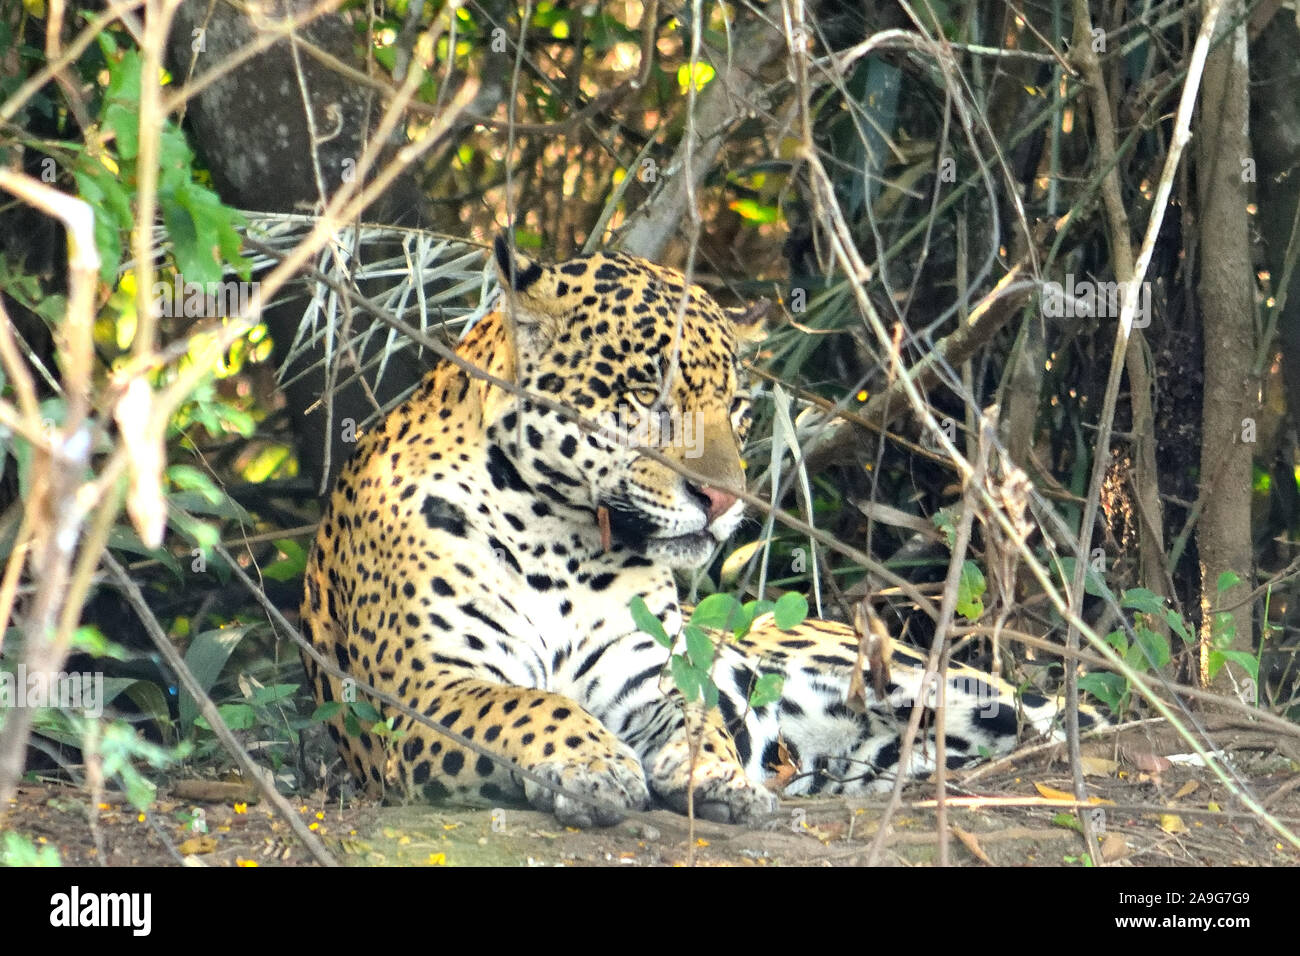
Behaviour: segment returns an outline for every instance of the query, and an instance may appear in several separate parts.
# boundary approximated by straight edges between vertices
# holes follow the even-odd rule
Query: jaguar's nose
[[[738,499],[735,494],[719,489],[708,486],[699,486],[693,489],[707,500],[707,511],[709,524],[711,523],[728,510]]]

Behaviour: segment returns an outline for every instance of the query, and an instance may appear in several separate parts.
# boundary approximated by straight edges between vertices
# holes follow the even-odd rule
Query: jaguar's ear
[[[553,271],[515,251],[506,233],[501,233],[494,240],[494,254],[499,279],[505,300],[501,305],[509,320],[517,330],[529,334],[534,347],[545,342],[558,333],[560,310]]]
[[[769,330],[769,315],[771,304],[767,299],[760,299],[747,307],[727,308],[726,311],[736,332],[738,342],[746,350],[751,349],[767,337]]]
[[[499,279],[503,289],[518,292],[524,292],[541,278],[543,271],[540,265],[517,252],[514,248],[507,234],[503,232],[496,236],[494,242],[494,251]]]

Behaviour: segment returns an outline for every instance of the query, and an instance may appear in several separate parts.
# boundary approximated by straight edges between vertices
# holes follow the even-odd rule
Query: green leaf
[[[1165,600],[1148,589],[1144,588],[1134,588],[1123,591],[1121,598],[1122,607],[1157,616],[1163,617],[1165,612]]]
[[[1231,662],[1236,664],[1244,670],[1253,681],[1258,681],[1259,660],[1249,652],[1230,650],[1216,650],[1211,652],[1208,660],[1212,678],[1220,670],[1224,662]]]
[[[1145,658],[1144,663],[1156,669],[1164,668],[1170,662],[1171,652],[1167,639],[1156,633],[1140,623],[1134,625],[1135,640],[1137,644],[1141,645]]]
[[[343,708],[343,703],[339,701],[328,701],[317,707],[313,712],[310,718],[311,722],[323,722],[332,718],[340,712]]]
[[[1182,638],[1185,643],[1190,644],[1195,643],[1195,637],[1190,633],[1186,623],[1178,613],[1170,608],[1165,611],[1165,618],[1166,622],[1172,631]]]
[[[37,846],[28,837],[9,830],[3,836],[3,844],[0,844],[0,865],[8,867],[60,867],[61,863],[58,848],[52,845]]]
[[[373,723],[381,720],[381,716],[378,710],[366,700],[359,700],[350,703],[349,708],[351,713],[361,720]]]
[[[1211,643],[1214,648],[1224,650],[1231,648],[1236,636],[1235,620],[1232,614],[1228,612],[1217,612],[1212,616]]]
[[[307,551],[296,541],[289,539],[279,539],[273,543],[285,556],[262,569],[263,576],[281,582],[292,580],[304,575],[307,558]]]
[[[661,645],[668,648],[672,646],[672,640],[667,634],[661,622],[649,609],[642,597],[636,596],[631,599],[629,607],[633,620],[639,630],[649,635]]]
[[[787,592],[778,599],[773,608],[774,616],[777,627],[783,630],[788,630],[802,623],[807,617],[809,608],[807,601],[802,594],[794,592]]]
[[[740,606],[732,620],[732,633],[737,640],[747,634],[754,620],[754,614],[753,601]]]
[[[683,655],[673,655],[671,659],[671,672],[677,687],[687,702],[693,702],[700,696],[700,676]]]
[[[934,513],[931,517],[931,521],[944,538],[949,548],[955,543],[956,531],[956,522],[954,512],[949,508],[942,508]]]
[[[129,525],[119,524],[110,529],[107,543],[111,549],[153,558],[173,573],[177,580],[183,579],[180,565],[174,556],[165,548],[148,548]]]
[[[101,257],[100,279],[107,283],[113,283],[116,278],[123,248],[122,236],[124,231],[131,228],[132,216],[130,196],[111,172],[95,159],[85,156],[73,174],[79,196],[95,209],[94,231],[96,248]]]
[[[1239,584],[1241,579],[1235,572],[1229,570],[1221,573],[1218,578],[1217,583],[1217,590],[1219,594],[1223,593]]]
[[[174,736],[175,730],[173,726],[167,696],[163,688],[153,681],[140,679],[131,681],[122,691],[134,704],[140,713],[152,719],[162,734],[169,739]],[[106,697],[108,688],[106,679]]]
[[[1135,642],[1124,656],[1124,660],[1127,666],[1139,672],[1147,670],[1147,661],[1142,646],[1139,642]]]
[[[232,498],[221,492],[215,502],[211,501],[207,494],[198,490],[180,490],[168,492],[167,499],[173,510],[170,517],[175,517],[175,509],[180,509],[191,514],[209,515],[247,522],[252,521],[247,512]]]
[[[692,665],[702,673],[707,673],[712,664],[714,655],[714,645],[709,633],[692,623],[687,625],[683,628],[688,654]]]
[[[752,222],[763,224],[769,224],[777,221],[779,217],[779,210],[776,206],[764,204],[754,199],[743,198],[734,200],[729,204],[731,209],[737,213],[743,218]]]
[[[760,676],[755,683],[749,697],[749,705],[754,708],[759,708],[771,705],[780,700],[783,692],[784,679],[783,675],[775,673],[768,673]]]
[[[982,596],[987,591],[987,583],[982,571],[974,561],[967,560],[963,563],[959,583],[956,610],[969,621],[974,622],[980,618],[984,611]]]
[[[172,249],[178,272],[183,276],[186,282],[194,282],[204,287],[222,280],[224,271],[219,254],[219,244],[214,242],[225,224],[220,210],[214,211],[206,189],[186,181],[170,196],[160,195],[159,205],[172,242]]]
[[[1072,829],[1077,831],[1082,832],[1082,824],[1074,813],[1063,812],[1054,815],[1050,822],[1055,826]]]
[[[1078,685],[1080,689],[1092,694],[1100,700],[1113,711],[1118,712],[1122,710],[1120,705],[1128,690],[1128,682],[1120,675],[1107,672],[1093,672],[1079,678]]]
[[[719,702],[719,690],[714,681],[707,675],[702,676],[702,685],[705,709],[712,709],[717,707]]]
[[[166,469],[166,476],[179,489],[197,492],[212,505],[217,505],[226,497],[224,492],[219,489],[207,473],[191,465],[180,464],[171,466]]]
[[[267,445],[257,452],[252,459],[242,470],[242,474],[245,480],[254,484],[262,483],[270,479],[291,457],[291,449],[287,445],[275,443]]]
[[[109,68],[109,80],[104,97],[105,107],[102,118],[102,125],[116,135],[116,149],[119,156],[126,160],[134,160],[138,154],[139,105],[141,90],[141,77],[142,57],[137,51],[129,50],[119,59],[107,57]]]
[[[107,639],[95,625],[86,625],[77,628],[73,634],[71,642],[72,647],[91,656],[101,658],[105,657],[121,661],[131,660],[131,653],[127,651],[125,647]]]
[[[184,657],[185,662],[202,691],[206,693],[214,686],[231,653],[246,633],[241,627],[225,629],[205,631],[196,636],[191,642]],[[179,693],[178,709],[183,736],[188,736],[195,724],[198,713],[197,701],[182,687]]]
[[[66,746],[76,748],[84,743],[81,734],[73,725],[70,712],[61,710],[43,709],[37,711],[32,724],[32,732]]]
[[[299,684],[271,684],[253,688],[253,692],[249,701],[253,706],[259,707],[291,699],[299,688]]]
[[[113,102],[108,105],[104,112],[103,124],[106,130],[112,131],[116,137],[116,146],[118,154],[123,160],[134,160],[138,155],[139,144],[138,137],[139,114],[137,109],[133,110],[129,105],[121,102]]]
[[[169,527],[191,545],[191,550],[197,549],[202,553],[208,570],[214,571],[221,580],[226,581],[230,575],[224,560],[215,551],[215,547],[220,541],[220,534],[217,528],[210,523],[193,518],[183,510],[173,509],[168,514]],[[195,565],[196,555],[191,554],[190,570],[196,573],[200,570]]]
[[[256,725],[256,713],[250,705],[241,703],[218,705],[218,711],[224,723],[232,730],[248,730]],[[205,718],[198,716],[195,721],[195,725],[207,730],[212,730]]]
[[[724,629],[733,625],[735,617],[739,614],[740,608],[739,602],[729,593],[721,592],[705,596],[695,608],[691,616],[691,623],[702,628]]]

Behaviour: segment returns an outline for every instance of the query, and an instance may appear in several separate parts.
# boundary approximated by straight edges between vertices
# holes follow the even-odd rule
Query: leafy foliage
[[[719,692],[711,674],[716,657],[716,640],[741,640],[748,634],[756,619],[770,613],[776,626],[784,631],[796,627],[806,619],[809,605],[803,596],[790,591],[776,601],[756,600],[742,603],[730,594],[719,592],[706,597],[693,609],[689,619],[683,624],[680,644],[667,633],[658,617],[651,612],[641,597],[633,598],[629,609],[638,629],[652,637],[666,649],[682,648],[669,657],[670,672],[678,690],[687,702],[702,700],[707,710],[718,706]],[[784,679],[777,673],[766,673],[759,676],[749,695],[750,706],[757,708],[767,706],[780,700]]]

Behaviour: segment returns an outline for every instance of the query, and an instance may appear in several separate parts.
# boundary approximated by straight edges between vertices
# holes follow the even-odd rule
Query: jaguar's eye
[[[647,409],[651,407],[658,401],[660,393],[658,388],[654,388],[644,387],[631,390],[631,397],[641,406]]]

